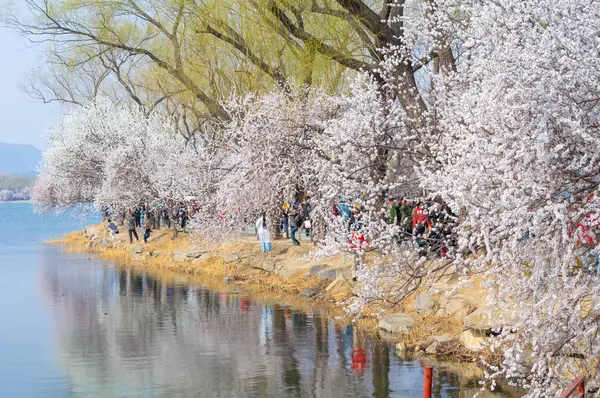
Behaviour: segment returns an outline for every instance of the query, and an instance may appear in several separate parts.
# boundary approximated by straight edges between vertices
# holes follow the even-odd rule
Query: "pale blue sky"
[[[44,62],[43,55],[39,48],[33,47],[17,34],[0,26],[0,142],[30,144],[42,149],[44,148],[43,132],[60,118],[60,107],[56,105],[48,105],[33,99],[19,87],[27,81],[26,74]]]

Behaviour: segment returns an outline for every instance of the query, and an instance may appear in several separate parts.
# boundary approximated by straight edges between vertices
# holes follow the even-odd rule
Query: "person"
[[[421,202],[414,211],[413,214],[412,222],[413,224],[413,228],[416,228],[418,224],[423,224],[427,226],[429,222],[429,218],[427,209],[426,209],[424,204]]]
[[[169,211],[166,209],[162,209],[163,223],[168,227],[166,228],[171,228],[171,221],[169,215]]]
[[[148,243],[148,239],[150,236],[151,231],[150,227],[150,223],[149,220],[150,216],[147,212],[146,215],[144,219],[144,236],[143,234],[144,243]]]
[[[141,210],[139,206],[135,209],[134,215],[135,219],[135,227],[141,227]]]
[[[108,209],[108,205],[103,205],[102,208],[103,221],[107,221],[109,218]]]
[[[261,251],[267,253],[272,251],[272,243],[270,234],[268,226],[268,222],[265,211],[263,211],[260,217],[257,219],[255,224],[259,241],[260,241]]]
[[[351,218],[351,211],[349,206],[346,202],[344,198],[340,198],[340,201],[337,207],[338,209],[339,215],[340,213],[345,221],[349,221]]]
[[[390,208],[389,209],[389,224],[393,224],[392,225],[396,224],[396,219],[400,220],[401,217],[398,204],[394,198],[390,198],[389,203]]]
[[[112,239],[115,239],[117,234],[119,233],[117,226],[110,220],[112,219],[108,219],[106,228],[109,230],[109,233]]]
[[[289,208],[289,204],[285,201],[284,200],[281,210],[282,210],[281,215],[281,230],[285,232],[286,238],[287,239],[289,239],[289,214],[288,212]]]
[[[184,209],[181,213],[181,227],[184,231],[186,227],[188,222],[189,217],[187,212],[188,211]]]
[[[295,209],[292,209],[292,210],[289,217],[289,221],[291,229],[290,233],[291,239],[294,245],[300,245],[300,243],[297,239],[296,237],[296,233],[298,232],[299,227],[299,223],[300,217],[298,213]]]
[[[406,204],[402,210],[404,215],[403,223],[405,231],[407,236],[411,236],[413,232],[413,228],[412,219],[414,211],[414,203],[411,201],[406,201]]]
[[[178,232],[177,225],[179,216],[177,208],[172,208],[169,213],[171,218],[170,223],[172,227],[173,234],[171,239],[173,240],[177,238],[178,236]]]
[[[304,222],[305,234],[307,238],[310,237],[312,226],[312,221],[310,217],[312,212],[312,206],[309,201],[311,197],[306,197],[304,201],[302,206],[304,214]]]
[[[136,231],[136,218],[133,211],[130,211],[127,217],[128,231],[129,236],[130,244],[133,243],[133,237],[134,235],[136,239],[139,243],[139,238]]]

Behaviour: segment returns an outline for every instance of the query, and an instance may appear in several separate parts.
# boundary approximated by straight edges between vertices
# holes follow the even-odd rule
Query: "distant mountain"
[[[36,176],[36,171],[41,159],[41,151],[38,149],[30,145],[0,143],[0,173],[7,174],[20,174],[30,176]]]

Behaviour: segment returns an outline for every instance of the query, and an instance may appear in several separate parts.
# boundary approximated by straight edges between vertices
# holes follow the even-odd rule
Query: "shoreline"
[[[147,244],[136,242],[130,244],[127,238],[127,231],[123,231],[113,240],[103,226],[99,224],[46,243],[63,245],[68,252],[86,252],[100,258],[114,261],[117,265],[129,268],[171,273],[215,286],[219,289],[241,288],[251,296],[267,297],[303,309],[324,311],[331,319],[351,321],[344,310],[344,303],[354,295],[357,285],[351,282],[351,257],[338,255],[315,260],[307,258],[314,245],[304,243],[300,246],[293,246],[289,240],[273,240],[273,253],[261,253],[258,242],[251,236],[242,238],[235,242],[218,245],[206,242],[193,242],[187,233],[179,233],[178,239],[172,240],[172,230],[166,228],[154,230]],[[449,290],[456,281],[450,277],[428,289],[422,288],[402,303],[392,306],[373,304],[363,308],[363,315],[353,323],[368,333],[377,333],[384,339],[395,343],[398,354],[402,356],[415,356],[461,362],[480,363],[482,355],[489,362],[498,362],[500,358],[482,347],[487,329],[491,330],[494,325],[486,324],[475,301],[482,298],[477,288],[458,289],[459,293],[448,298],[432,292],[442,289]]]

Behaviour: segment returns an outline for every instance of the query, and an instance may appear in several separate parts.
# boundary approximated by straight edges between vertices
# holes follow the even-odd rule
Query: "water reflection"
[[[58,358],[70,384],[72,396],[218,397],[368,397],[416,397],[422,394],[422,370],[416,361],[401,361],[388,343],[370,338],[355,327],[337,325],[319,312],[308,314],[286,306],[255,301],[241,294],[213,291],[187,282],[162,279],[150,274],[117,269],[99,261],[85,260],[77,256],[65,256],[61,262],[52,262],[45,265],[42,278],[45,292],[57,324]],[[437,368],[434,389],[437,397],[471,397],[475,391],[454,373]]]

